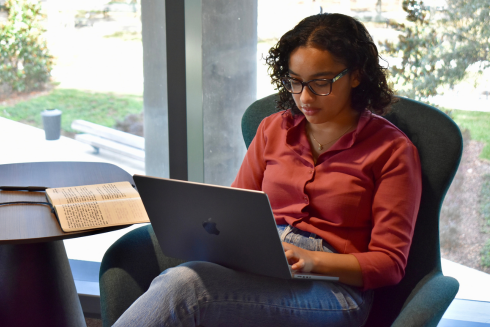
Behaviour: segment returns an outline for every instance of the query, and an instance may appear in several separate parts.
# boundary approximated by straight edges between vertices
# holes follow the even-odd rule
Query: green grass
[[[490,239],[488,239],[483,248],[481,251],[481,265],[484,267],[490,267]]]
[[[119,38],[125,41],[142,41],[142,36],[140,32],[122,31],[118,31],[114,33],[113,34],[104,36],[104,38]]]
[[[490,226],[490,174],[487,174],[482,177],[483,179],[482,187],[480,191],[479,201],[480,203],[480,212],[483,218],[486,223],[487,227]],[[481,265],[485,267],[490,267],[490,239],[487,239],[486,243],[481,251]],[[485,227],[484,230],[488,230]]]
[[[98,93],[69,89],[56,89],[46,95],[37,97],[26,101],[20,102],[12,106],[0,106],[0,116],[37,127],[42,128],[41,112],[46,109],[55,108],[62,111],[62,131],[70,133],[74,132],[70,127],[73,120],[78,119],[86,120],[101,125],[109,127],[114,127],[117,121],[123,119],[127,114],[141,113],[143,110],[143,100],[141,96],[125,95],[118,95],[103,93]]]
[[[488,226],[490,226],[490,174],[485,174],[487,175],[482,176],[483,181],[481,190],[480,191],[479,202],[480,200],[480,212],[481,214]]]
[[[462,130],[467,129],[469,130],[471,135],[471,139],[479,141],[484,143],[485,145],[479,157],[485,159],[490,160],[490,112],[467,111],[459,110],[452,110],[452,117],[454,120]]]

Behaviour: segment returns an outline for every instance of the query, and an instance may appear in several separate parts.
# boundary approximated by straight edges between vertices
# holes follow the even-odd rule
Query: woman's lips
[[[314,115],[320,111],[320,109],[319,108],[307,107],[302,107],[301,109],[304,114],[310,116]]]

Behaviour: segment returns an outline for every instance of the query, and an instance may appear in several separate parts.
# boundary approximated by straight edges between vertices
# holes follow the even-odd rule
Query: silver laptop
[[[268,276],[288,279],[293,278],[326,280],[335,281],[338,277],[309,273],[300,273],[291,271],[285,256],[267,195],[263,192],[168,179],[134,175],[135,182],[162,250],[165,255],[190,261],[209,261],[236,270]]]

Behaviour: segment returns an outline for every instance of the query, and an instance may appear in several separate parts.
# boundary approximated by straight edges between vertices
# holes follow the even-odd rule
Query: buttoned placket
[[[313,180],[314,172],[315,171],[314,168],[308,167],[307,176],[308,176],[306,182],[305,180],[305,185]],[[305,204],[309,204],[309,198],[307,194],[304,194],[303,199],[305,203]]]
[[[316,165],[314,162],[311,151],[311,147],[308,143],[305,131],[300,137],[304,138],[303,145],[292,146],[286,141],[286,146],[290,148],[294,152],[298,155],[300,159],[308,170],[308,177],[305,183],[305,187],[308,182],[313,181],[316,167],[320,165],[324,165],[337,151],[341,151],[346,149],[350,147],[354,144],[359,129],[359,125],[358,125],[352,137],[347,144],[340,147],[335,146],[331,149],[329,149],[318,157]],[[286,140],[289,140],[289,134],[295,129],[300,127],[302,120],[292,125],[287,129],[287,133]],[[309,201],[309,197],[305,192],[302,199],[306,206],[310,205]],[[305,217],[299,219],[292,224],[292,227],[303,221]],[[370,116],[370,111],[366,113]],[[304,117],[301,118],[305,119]]]

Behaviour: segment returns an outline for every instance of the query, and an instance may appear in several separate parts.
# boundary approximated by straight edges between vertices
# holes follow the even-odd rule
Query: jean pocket
[[[316,240],[317,242],[317,251],[332,253],[338,253],[329,243],[324,240],[319,236],[318,235]]]
[[[323,239],[319,238],[316,238],[315,241],[316,245],[315,247],[315,251],[326,252],[323,247]]]

